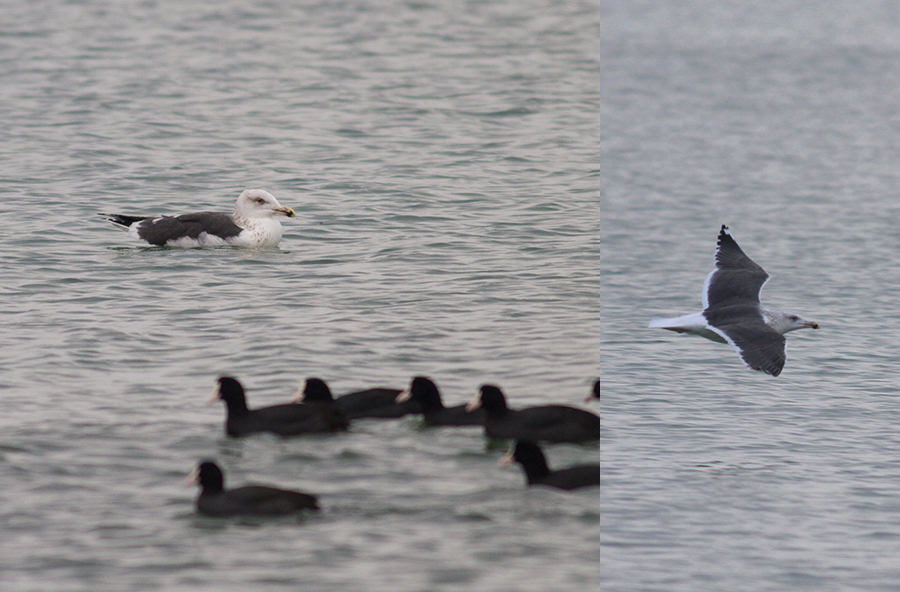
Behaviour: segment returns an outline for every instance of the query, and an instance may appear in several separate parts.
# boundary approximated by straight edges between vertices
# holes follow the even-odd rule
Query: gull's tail
[[[652,318],[648,324],[648,328],[661,328],[678,332],[692,332],[693,329],[705,328],[706,324],[705,319],[697,313],[677,317],[667,318]]]
[[[697,335],[720,343],[728,343],[723,334],[717,329],[709,324],[702,311],[672,318],[652,318],[648,326],[650,328],[660,328],[680,333],[685,333]]]
[[[146,219],[146,216],[136,216],[113,214],[105,214],[101,213],[100,215],[104,217],[109,221],[118,226],[126,229],[135,223]]]

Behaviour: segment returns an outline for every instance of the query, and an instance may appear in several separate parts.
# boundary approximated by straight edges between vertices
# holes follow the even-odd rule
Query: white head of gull
[[[715,341],[732,345],[748,367],[775,376],[780,375],[786,360],[784,333],[805,328],[819,329],[818,323],[806,320],[795,314],[763,307],[758,296],[769,277],[764,269],[747,257],[734,240],[727,226],[723,225],[719,233],[715,258],[716,269],[707,276],[702,293],[703,311],[672,318],[655,318],[650,321],[649,327],[696,335]]]
[[[291,208],[283,207],[271,193],[261,189],[243,190],[236,203],[233,218],[234,223],[244,230],[231,244],[235,246],[251,246],[255,247],[276,246],[280,241],[282,233],[282,227],[280,223],[274,216],[279,214],[294,218],[295,212]]]

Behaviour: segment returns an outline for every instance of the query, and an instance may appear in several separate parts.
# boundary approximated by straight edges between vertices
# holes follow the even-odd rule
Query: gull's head
[[[820,325],[816,322],[807,320],[795,314],[777,311],[772,311],[768,310],[762,312],[766,322],[770,327],[782,335],[788,332],[805,328],[818,329]]]
[[[273,195],[264,190],[258,189],[244,190],[238,198],[235,207],[235,216],[243,218],[270,218],[278,213],[292,218],[296,215],[294,210],[290,208],[282,206]]]

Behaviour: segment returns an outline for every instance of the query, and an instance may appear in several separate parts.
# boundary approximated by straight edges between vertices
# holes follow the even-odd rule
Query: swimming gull
[[[727,226],[723,225],[719,233],[715,258],[716,268],[706,278],[702,292],[703,311],[674,318],[653,318],[649,324],[649,328],[661,328],[677,332],[697,335],[715,341],[732,345],[749,368],[775,376],[780,374],[786,360],[784,333],[803,328],[819,329],[818,323],[806,320],[794,314],[763,307],[760,303],[759,294],[769,277],[765,270],[746,256],[733,238]]]
[[[245,247],[276,247],[281,239],[282,229],[280,222],[273,217],[277,214],[294,217],[294,209],[282,206],[272,194],[260,189],[244,190],[237,199],[233,214],[218,212],[201,212],[171,216],[140,216],[109,214],[102,214],[112,223],[127,230],[133,238],[142,239],[155,246],[196,247],[231,245]]]

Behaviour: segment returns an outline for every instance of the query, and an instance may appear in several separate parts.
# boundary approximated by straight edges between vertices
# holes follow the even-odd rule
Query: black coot
[[[465,404],[451,407],[444,407],[440,394],[434,382],[424,376],[418,376],[413,378],[409,388],[400,393],[396,400],[402,402],[409,400],[416,402],[421,406],[425,424],[431,426],[482,426],[485,416],[483,411],[477,410],[471,412],[467,409]]]
[[[570,490],[600,484],[600,468],[599,463],[584,464],[551,471],[548,466],[544,455],[539,446],[532,442],[520,440],[515,443],[515,448],[503,458],[502,464],[507,465],[517,462],[523,467],[528,485],[545,485],[566,490]]]
[[[261,485],[248,485],[228,490],[224,489],[224,474],[214,462],[206,461],[200,464],[191,475],[190,480],[201,487],[201,492],[196,501],[196,506],[199,513],[209,516],[219,517],[240,516],[282,516],[292,514],[302,510],[318,510],[317,498],[310,494]]]
[[[421,408],[414,400],[398,404],[395,400],[401,389],[379,388],[374,388],[353,392],[334,398],[327,384],[319,378],[307,378],[300,386],[294,400],[309,403],[332,404],[344,414],[348,419],[373,418],[397,418],[412,413],[421,413]]]
[[[588,411],[564,405],[550,405],[536,406],[515,410],[508,408],[502,391],[494,385],[483,385],[478,396],[469,405],[470,409],[482,408],[485,412],[485,435],[489,438],[555,442],[582,442],[599,440],[600,432],[600,421],[598,416]]]
[[[224,400],[227,410],[226,433],[231,436],[243,436],[263,432],[267,432],[286,437],[312,433],[324,433],[348,430],[349,421],[339,410],[331,406],[312,403],[308,404],[288,403],[250,410],[247,406],[244,390],[240,382],[231,377],[219,377],[218,386],[211,401]]]

